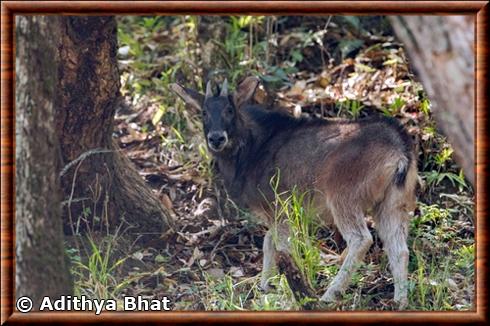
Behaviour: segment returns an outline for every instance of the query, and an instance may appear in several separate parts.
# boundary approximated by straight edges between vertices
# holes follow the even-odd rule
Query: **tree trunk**
[[[158,235],[171,229],[171,220],[165,208],[148,187],[129,161],[119,151],[112,138],[114,114],[120,98],[120,81],[117,63],[117,27],[114,17],[77,16],[60,18],[61,36],[60,51],[61,65],[59,70],[60,78],[58,86],[60,105],[56,113],[56,124],[61,146],[61,153],[63,166],[61,184],[64,191],[64,214],[75,233],[78,226],[91,227],[115,228],[125,222],[135,226],[134,231],[139,234],[149,234]]]
[[[469,181],[474,184],[474,59],[474,17],[470,16],[391,16],[390,20],[397,35],[404,45],[420,80],[423,84],[430,98],[437,123],[447,137],[455,152],[455,159],[461,166]]]
[[[51,23],[51,18],[36,16],[16,16],[16,168],[16,284],[16,297],[28,296],[34,301],[34,309],[39,306],[43,296],[58,297],[63,294],[71,295],[74,289],[64,251],[61,214],[61,192],[58,175],[59,159],[59,148],[54,126],[54,109],[57,105],[54,101],[56,89],[58,58],[56,44],[45,40],[56,38],[60,32],[58,27]]]

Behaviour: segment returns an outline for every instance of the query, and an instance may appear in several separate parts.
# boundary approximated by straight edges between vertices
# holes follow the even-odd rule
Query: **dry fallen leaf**
[[[221,268],[212,268],[205,271],[214,278],[219,279],[224,277],[225,275],[224,270]]]
[[[162,202],[166,209],[173,211],[173,206],[172,201],[168,195],[164,193],[162,193],[161,196]]]
[[[232,276],[235,277],[240,277],[244,276],[244,273],[242,268],[240,267],[232,266],[229,271]]]
[[[194,263],[196,260],[201,258],[203,254],[199,249],[198,247],[195,247],[192,255],[186,264],[187,267],[191,267]]]

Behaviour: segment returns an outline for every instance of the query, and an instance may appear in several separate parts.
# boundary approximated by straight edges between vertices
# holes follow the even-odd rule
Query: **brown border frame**
[[[486,156],[489,146],[486,130],[488,123],[487,105],[488,101],[488,1],[310,1],[306,2],[292,1],[169,1],[163,2],[141,1],[74,1],[70,2],[58,1],[3,1],[1,7],[1,193],[1,323],[25,323],[29,322],[56,323],[116,322],[137,323],[142,321],[154,323],[169,323],[198,322],[207,323],[240,322],[272,323],[287,322],[308,322],[361,323],[373,322],[396,323],[472,323],[483,324],[488,322],[487,271],[489,237],[484,233],[489,232],[487,218],[486,189],[488,169]],[[14,79],[14,18],[16,14],[196,14],[273,14],[277,15],[362,14],[435,14],[439,15],[458,14],[472,15],[476,17],[475,72],[476,126],[475,130],[476,164],[476,243],[476,287],[477,291],[476,311],[464,312],[240,312],[205,312],[115,313],[105,312],[96,317],[93,313],[33,313],[23,314],[13,311],[14,271],[14,187],[15,169],[14,152],[15,148]]]

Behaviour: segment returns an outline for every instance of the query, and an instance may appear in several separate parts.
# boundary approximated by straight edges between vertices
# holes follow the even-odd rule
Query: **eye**
[[[203,117],[207,117],[207,112],[208,111],[204,110],[202,112]]]
[[[230,115],[234,114],[233,113],[233,109],[230,107],[227,108],[227,113]]]

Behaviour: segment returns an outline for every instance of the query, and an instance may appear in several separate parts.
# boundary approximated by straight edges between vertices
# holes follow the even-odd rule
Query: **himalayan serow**
[[[286,191],[295,188],[304,191],[312,191],[312,202],[322,225],[335,225],[346,243],[341,268],[320,300],[332,302],[345,291],[354,272],[364,258],[373,241],[365,219],[366,211],[371,212],[377,233],[382,241],[394,280],[394,299],[400,310],[407,306],[407,275],[409,252],[407,245],[408,220],[415,207],[415,190],[417,174],[413,140],[398,121],[392,118],[381,117],[352,120],[308,118],[296,118],[276,109],[269,109],[247,103],[253,96],[259,81],[257,77],[248,77],[239,85],[234,93],[229,92],[226,80],[217,94],[213,94],[211,83],[207,83],[205,95],[177,84],[172,84],[169,88],[187,103],[202,112],[203,126],[207,145],[216,162],[228,193],[238,205],[249,210],[271,227],[275,223],[278,237],[273,237],[270,227],[263,242],[263,264],[261,287],[267,289],[277,250],[288,249],[289,230],[286,222],[277,224],[271,204],[274,200],[274,192],[271,186],[270,179],[280,171],[279,191]]]

